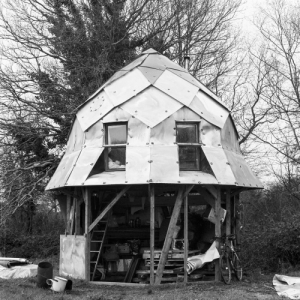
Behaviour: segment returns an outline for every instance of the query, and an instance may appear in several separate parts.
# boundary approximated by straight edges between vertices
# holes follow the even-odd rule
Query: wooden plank
[[[80,216],[81,212],[80,207],[80,203],[81,203],[79,199],[77,197],[75,200],[76,206],[75,204],[76,209],[75,216],[75,235],[79,235],[81,234],[80,221]]]
[[[70,217],[69,224],[68,232],[71,236],[73,233],[74,224],[75,212],[75,202],[73,198],[73,202],[70,213]]]
[[[154,185],[150,183],[149,187],[150,207],[150,284],[153,285],[154,283],[154,252],[155,232],[155,194]]]
[[[115,286],[132,287],[141,287],[141,288],[149,286],[149,284],[130,283],[118,282],[107,282],[101,281],[103,282],[97,281],[92,281],[89,283],[97,285]]]
[[[188,247],[189,249],[188,240],[188,194],[184,199],[184,282],[187,283],[188,281],[187,265],[188,253]]]
[[[91,232],[91,231],[98,223],[107,213],[117,202],[126,192],[130,187],[131,186],[126,186],[122,191],[117,194],[117,195],[106,207],[95,220],[89,227],[89,232]]]
[[[214,198],[217,198],[218,194],[219,190],[218,192],[218,187],[214,187],[214,186],[207,185],[206,188]]]
[[[232,190],[228,189],[226,191],[226,235],[230,235],[231,233],[231,191]]]
[[[221,235],[221,220],[220,216],[221,200],[221,192],[219,187],[217,187],[217,197],[215,203],[215,214],[216,218],[215,229],[215,235],[216,237],[220,237]],[[215,281],[220,281],[221,279],[220,260],[215,260]],[[220,243],[219,239],[216,239],[216,247],[220,253]]]
[[[178,192],[178,193],[173,210],[173,211],[169,225],[164,243],[161,256],[160,259],[155,280],[155,284],[160,284],[164,269],[165,264],[167,260],[168,254],[172,241],[174,233],[176,229],[176,225],[180,211],[182,204],[183,198],[186,197],[193,187],[193,185],[188,185],[184,194],[183,191],[184,187],[181,187]]]
[[[88,232],[91,216],[91,192],[89,187],[86,187],[83,191],[83,195],[85,203],[85,236],[86,240],[85,255],[85,280],[90,281],[90,237],[89,230]]]

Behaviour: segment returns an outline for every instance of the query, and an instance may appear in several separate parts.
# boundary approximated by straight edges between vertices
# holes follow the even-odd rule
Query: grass
[[[251,299],[268,300],[275,299],[279,299],[272,286],[272,281],[273,275],[262,275],[254,279],[249,277],[241,282],[234,282],[230,285],[226,285],[222,283],[202,284],[189,284],[186,286],[182,284],[164,285],[157,287],[150,288],[132,287],[104,286],[89,284],[83,281],[73,281],[73,291],[69,294],[63,294],[55,293],[50,290],[41,289],[36,287],[35,279],[31,278],[27,279],[0,280],[0,300],[40,300],[59,299],[67,300],[71,299],[80,300],[156,300],[211,300],[217,300],[226,299],[230,300]]]

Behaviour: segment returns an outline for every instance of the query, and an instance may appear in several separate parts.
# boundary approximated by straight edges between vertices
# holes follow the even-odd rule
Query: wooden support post
[[[185,193],[183,193],[184,187],[181,187],[178,192],[171,218],[162,250],[158,266],[155,279],[155,284],[160,284],[164,270],[170,248],[176,227],[176,225],[184,197],[186,197],[193,187],[193,185],[189,186],[187,186]]]
[[[89,233],[98,223],[106,214],[117,202],[126,192],[130,187],[131,186],[126,186],[122,191],[118,193],[116,197],[112,200],[100,214],[89,227]]]
[[[81,215],[80,205],[81,203],[80,199],[76,198],[76,210],[75,227],[75,235],[80,235],[81,233],[80,221],[81,217],[80,215]]]
[[[221,192],[219,186],[217,189],[217,195],[215,203],[215,215],[216,219],[215,228],[215,235],[216,237],[220,237],[221,235],[221,220],[220,216],[221,200]],[[220,260],[216,260],[215,263],[215,281],[220,281],[221,279]],[[216,239],[216,247],[220,253],[220,243],[219,239]]]
[[[236,245],[238,248],[241,243],[241,237],[240,233],[241,223],[241,218],[240,203],[240,199],[239,194],[236,194],[234,197],[234,211],[235,227],[236,241]]]
[[[184,283],[186,283],[188,282],[187,265],[188,253],[189,249],[188,238],[188,194],[184,199]]]
[[[155,232],[155,194],[154,185],[150,183],[149,188],[150,208],[150,284],[153,285],[154,283],[155,278],[154,273],[154,252]]]
[[[230,189],[227,189],[226,192],[226,235],[230,235],[231,233],[231,222],[231,193]]]
[[[85,279],[88,281],[90,281],[90,239],[89,226],[91,218],[91,195],[90,188],[86,187],[83,194],[84,195],[85,205],[85,235],[86,239],[85,252]]]
[[[68,194],[67,197],[66,213],[66,224],[65,228],[67,229],[65,229],[68,234],[69,228],[68,228],[69,226],[70,213],[71,209],[71,195]]]

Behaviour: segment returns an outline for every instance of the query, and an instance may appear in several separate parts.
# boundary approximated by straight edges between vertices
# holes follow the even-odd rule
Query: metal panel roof
[[[104,89],[114,106],[117,106],[123,103],[129,99],[135,96],[149,86],[150,82],[144,77],[141,71],[136,68],[129,72],[125,75],[107,86]]]
[[[202,120],[200,126],[200,137],[201,141],[205,146],[220,147],[221,147],[221,136],[220,129],[212,124],[206,121],[207,120]]]
[[[131,100],[122,105],[121,108],[140,120],[147,125],[151,127],[155,126],[171,115],[176,111],[182,107],[183,105],[154,87],[151,87],[141,93]]]
[[[199,88],[188,82],[182,79],[178,76],[171,72],[167,70],[155,81],[154,86],[175,99],[187,106],[190,104],[197,93],[199,89]]]
[[[138,67],[138,68],[143,74],[152,85],[156,82],[155,81],[161,76],[161,74],[165,71],[156,69],[144,67]]]
[[[87,103],[78,111],[77,116],[78,119],[80,123],[82,130],[86,130],[104,116],[110,111],[114,108],[114,107],[113,103],[109,100],[108,96],[105,91],[103,91],[100,93],[94,98]]]
[[[138,119],[136,118],[130,118],[128,122],[128,140],[127,138],[128,145],[133,146],[144,146],[149,145],[150,139],[150,131],[151,131],[150,127],[145,124]]]
[[[98,159],[103,151],[104,148],[83,148],[70,175],[67,181],[67,185],[70,186],[76,186],[83,185],[85,181],[88,177],[93,167],[96,163]]]

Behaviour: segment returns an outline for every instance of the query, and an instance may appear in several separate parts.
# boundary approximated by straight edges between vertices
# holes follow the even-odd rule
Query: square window
[[[177,142],[180,143],[197,143],[198,141],[198,124],[192,123],[178,123],[177,126]]]
[[[199,170],[199,149],[198,147],[190,146],[180,146],[179,149],[179,159],[180,169],[183,170]]]
[[[111,123],[105,125],[105,160],[106,170],[113,171],[121,170],[125,170],[126,158],[126,154],[127,132],[127,123]]]

